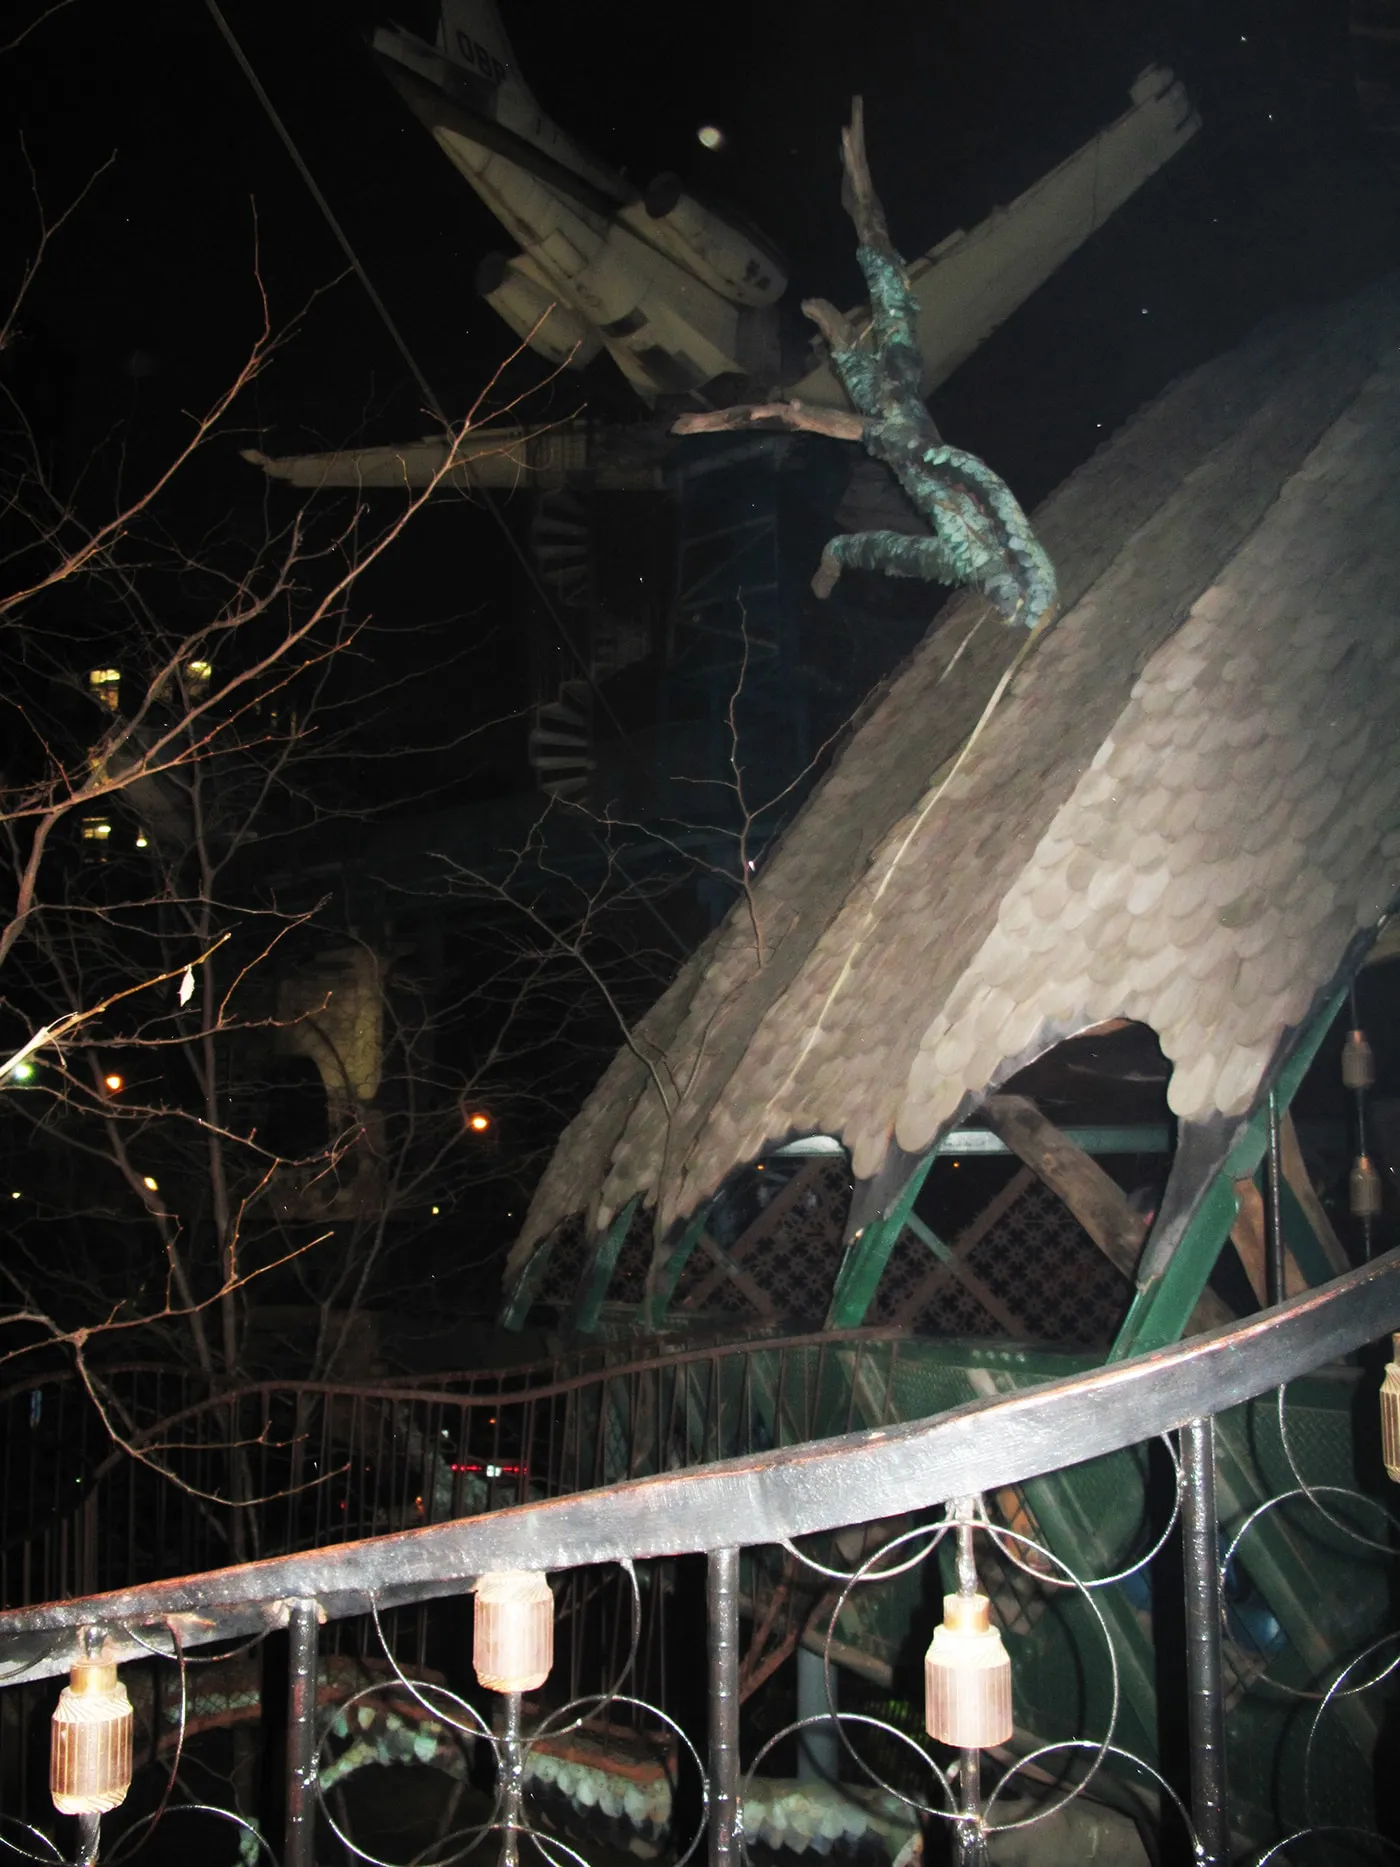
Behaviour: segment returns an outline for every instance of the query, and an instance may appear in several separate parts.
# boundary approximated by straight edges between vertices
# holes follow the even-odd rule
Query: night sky
[[[499,0],[525,76],[560,125],[643,184],[662,169],[737,207],[790,256],[790,306],[809,293],[849,306],[862,295],[850,226],[839,204],[839,135],[853,90],[865,94],[871,166],[897,243],[911,257],[1015,195],[1126,107],[1132,79],[1149,62],[1174,67],[1204,119],[1204,131],[936,394],[933,411],[948,442],[981,454],[1032,507],[1147,400],[1270,315],[1351,292],[1396,264],[1396,172],[1360,120],[1344,0],[875,0],[860,8],[824,0],[709,0],[694,8]],[[259,332],[265,290],[275,327],[299,320],[299,333],[242,402],[234,428],[180,484],[163,518],[183,538],[285,520],[296,502],[238,459],[240,445],[280,452],[416,438],[434,427],[423,398],[202,0],[128,7],[67,0],[0,59],[1,292],[12,292],[38,236],[29,173],[52,214],[89,189],[43,262],[0,370],[62,486],[78,485],[90,517],[157,463],[236,370]],[[473,289],[479,260],[509,241],[394,94],[366,47],[371,27],[393,19],[431,37],[432,0],[287,0],[279,7],[223,0],[229,22],[448,415],[463,415],[515,341]],[[425,726],[438,746],[475,719],[514,716],[443,769],[370,776],[396,797],[451,804],[529,785],[522,714],[528,695],[520,578],[496,522],[468,501],[445,498],[355,595],[379,630],[365,645],[401,686],[368,732],[389,752]],[[636,407],[607,359],[544,390],[532,413],[626,415]],[[541,380],[545,367],[525,360],[509,384]],[[706,123],[725,132],[718,152],[697,140]],[[525,522],[524,497],[505,516]]]
[[[1156,190],[1148,212],[1127,211],[1075,285],[1077,316],[1096,341],[1070,344],[1066,369],[1098,356],[1106,379],[1081,386],[1113,418],[1115,388],[1290,297],[1332,292],[1377,268],[1390,243],[1385,190],[1368,170],[1351,97],[1344,3],[1236,0],[1200,7],[1153,0],[1131,9],[1100,0],[958,6],[891,0],[856,14],[830,3],[706,4],[688,36],[673,10],[504,2],[524,72],[558,120],[642,182],[668,166],[742,208],[791,255],[795,289],[850,301],[859,294],[847,225],[837,206],[837,136],[851,90],[867,94],[873,164],[899,241],[912,253],[1008,197],[1122,107],[1136,70],[1154,58],[1180,70],[1206,118],[1207,134]],[[343,258],[202,5],[118,9],[72,0],[5,61],[9,227],[23,225],[14,135],[22,132],[47,196],[59,200],[114,150],[117,156],[46,271],[30,322],[73,366],[75,393],[106,405],[148,382],[152,400],[199,386],[245,339],[255,315],[253,211],[274,314],[285,319],[343,270]],[[505,239],[378,74],[363,39],[384,8],[311,0],[274,10],[228,0],[227,16],[429,376],[450,406],[461,406],[500,355],[504,330],[471,291],[476,261]],[[264,388],[259,420],[340,435],[392,413],[404,367],[352,281],[313,314],[308,342]],[[702,150],[694,132],[712,120],[728,133],[722,152]],[[433,12],[418,5],[404,22],[426,32]]]
[[[872,162],[896,239],[911,255],[1013,195],[1125,106],[1132,77],[1151,60],[1180,71],[1207,129],[935,398],[947,439],[984,454],[1030,505],[1151,394],[1282,305],[1341,294],[1391,265],[1396,233],[1390,176],[1360,126],[1349,63],[1345,0],[1219,0],[1215,3],[1008,0],[975,6],[892,0],[867,8],[712,0],[686,21],[675,9],[502,1],[524,73],[561,123],[642,183],[664,167],[744,210],[790,255],[794,289],[851,303],[860,295],[848,224],[839,209],[837,143],[851,90],[866,94]],[[47,201],[60,205],[113,155],[45,263],[4,370],[56,459],[72,475],[103,439],[119,435],[129,463],[153,458],[240,361],[259,324],[255,260],[279,325],[306,309],[301,334],[245,401],[242,439],[276,450],[411,437],[432,426],[410,377],[204,6],[106,7],[70,0],[2,62],[7,267],[15,273],[31,215],[20,135]],[[311,0],[275,9],[227,0],[227,17],[449,414],[464,411],[510,344],[504,327],[472,291],[474,267],[487,250],[509,244],[378,73],[364,40],[384,8]],[[500,705],[520,672],[500,633],[512,578],[498,531],[455,501],[423,523],[369,596],[399,621],[447,620],[487,648],[472,678],[486,706]],[[265,489],[230,440],[187,497],[200,524],[219,508],[258,510]],[[630,407],[607,359],[548,393],[551,413]],[[415,3],[398,17],[429,35],[435,8]],[[724,149],[705,151],[695,133],[704,122],[723,127]]]

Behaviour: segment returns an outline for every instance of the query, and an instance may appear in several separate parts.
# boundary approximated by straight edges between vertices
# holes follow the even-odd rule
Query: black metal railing
[[[95,1403],[73,1377],[59,1374],[0,1393],[0,1523],[20,1527],[0,1542],[0,1606],[10,1607],[220,1566],[238,1555],[270,1554],[354,1540],[765,1449],[775,1443],[799,1443],[925,1411],[908,1385],[920,1371],[905,1331],[870,1329],[754,1340],[663,1354],[627,1343],[596,1346],[506,1372],[365,1384],[267,1381],[209,1396],[188,1373],[146,1365],[102,1370]]]
[[[1230,1679],[1224,1657],[1237,1590],[1216,1522],[1214,1420],[1400,1328],[1400,1251],[1394,1253],[1239,1325],[1152,1354],[979,1401],[911,1423],[870,1427],[813,1442],[745,1449],[699,1467],[614,1477],[596,1489],[527,1498],[511,1508],[0,1613],[0,1663],[5,1681],[54,1679],[99,1638],[113,1659],[132,1662],[160,1650],[183,1666],[210,1643],[292,1630],[282,1858],[286,1867],[310,1867],[317,1810],[362,1858],[380,1858],[349,1836],[329,1788],[339,1712],[317,1714],[318,1624],[456,1597],[490,1571],[570,1572],[618,1563],[640,1604],[639,1565],[694,1554],[706,1562],[708,1740],[698,1799],[711,1862],[728,1867],[746,1853],[745,1823],[777,1823],[773,1798],[741,1763],[739,1618],[756,1551],[776,1551],[837,1581],[825,1642],[827,1706],[764,1741],[759,1761],[804,1724],[832,1722],[871,1822],[886,1819],[889,1795],[918,1820],[947,1822],[962,1860],[982,1860],[988,1833],[1068,1814],[1113,1765],[1137,1773],[1168,1816],[1174,1803],[1170,1773],[1118,1741],[1117,1718],[1125,1687],[1112,1616],[1096,1605],[1093,1584],[1030,1534],[994,1517],[977,1499],[1179,1432],[1180,1573],[1188,1774],[1181,1826],[1188,1858],[1221,1865],[1242,1845],[1223,1762]],[[996,1752],[996,1781],[986,1754],[948,1758],[896,1723],[838,1706],[830,1658],[842,1606],[853,1590],[946,1558],[954,1528],[988,1560],[1006,1554],[1085,1601],[1084,1625],[1108,1646],[1113,1690],[1099,1728]],[[586,1766],[561,1752],[561,1740],[631,1704],[628,1675],[642,1618],[637,1610],[631,1654],[618,1677],[577,1701],[544,1712],[512,1693],[496,1715],[468,1696],[416,1679],[385,1645],[394,1691],[424,1719],[454,1728],[495,1760],[496,1800],[480,1824],[443,1832],[431,1859],[451,1861],[486,1845],[509,1864],[527,1839],[551,1862],[588,1858],[531,1814],[530,1787],[551,1758],[554,1783]],[[1310,1689],[1306,1757],[1344,1692],[1385,1683],[1380,1665],[1358,1682],[1353,1652],[1329,1657]],[[905,1526],[882,1553],[834,1565],[846,1533],[890,1519]],[[1293,1833],[1246,1840],[1258,1862],[1305,1858]],[[671,1734],[672,1751],[684,1754],[686,1726],[660,1706],[643,1705]],[[1317,1860],[1342,1860],[1341,1822],[1300,1823],[1330,1831]],[[906,1758],[903,1775],[874,1760],[872,1732]],[[1042,1794],[1027,1812],[1012,1812],[1011,1796],[1028,1785]],[[677,1813],[675,1858],[689,1858]],[[796,1539],[833,1537],[816,1553]],[[1303,1482],[1304,1499],[1336,1518]],[[1388,1528],[1369,1540],[1388,1548]]]

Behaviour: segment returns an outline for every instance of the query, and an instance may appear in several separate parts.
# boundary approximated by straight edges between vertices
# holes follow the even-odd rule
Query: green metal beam
[[[937,1144],[920,1161],[885,1214],[867,1225],[847,1246],[839,1272],[825,1326],[829,1330],[843,1330],[862,1326],[892,1251],[911,1214],[915,1200],[939,1151]]]
[[[1089,1155],[1170,1153],[1173,1133],[1166,1123],[1122,1125],[1098,1125],[1062,1129],[1067,1139]],[[959,1158],[1008,1155],[1012,1150],[990,1129],[970,1127],[949,1130],[942,1138],[938,1150],[940,1157]],[[817,1156],[845,1157],[845,1149],[835,1137],[812,1134],[774,1150],[777,1158],[805,1158]]]
[[[615,1215],[610,1226],[596,1237],[580,1280],[573,1321],[576,1330],[591,1334],[597,1327],[601,1308],[611,1282],[621,1248],[629,1230],[639,1202],[639,1195],[634,1195]]]
[[[847,1247],[838,1276],[825,1327],[834,1331],[862,1326],[896,1242],[908,1226],[943,1263],[952,1261],[951,1249],[913,1213],[914,1204],[936,1157],[1009,1156],[1007,1144],[989,1130],[958,1129],[949,1131],[921,1161],[886,1214],[869,1224]],[[1167,1152],[1170,1141],[1169,1131],[1162,1124],[1087,1128],[1068,1131],[1070,1139],[1090,1154]]]
[[[1234,1182],[1256,1173],[1268,1144],[1267,1100],[1254,1113],[1210,1185],[1164,1272],[1156,1280],[1139,1288],[1107,1359],[1116,1361],[1178,1341],[1205,1288],[1238,1213]],[[1346,985],[1340,988],[1305,1031],[1280,1072],[1274,1088],[1280,1113],[1287,1108],[1347,997]]]
[[[1062,1129],[1060,1133],[1082,1151],[1092,1156],[1123,1154],[1169,1153],[1171,1148],[1171,1132],[1167,1124],[1142,1124],[1138,1125],[1094,1126]],[[938,1148],[939,1157],[960,1158],[1009,1155],[1012,1151],[1002,1139],[988,1129],[965,1128],[952,1130],[945,1134]]]
[[[552,1237],[538,1244],[524,1265],[514,1286],[508,1295],[500,1317],[501,1327],[515,1331],[522,1329],[541,1283],[554,1247],[554,1241]]]
[[[670,1251],[654,1259],[643,1304],[643,1326],[653,1330],[662,1327],[681,1274],[700,1238],[709,1214],[709,1206],[707,1202],[690,1220]]]
[[[1208,1282],[1238,1211],[1231,1168],[1243,1149],[1243,1142],[1213,1181],[1163,1275],[1152,1283],[1139,1288],[1107,1358],[1111,1363],[1179,1340]],[[1241,1159],[1240,1175],[1251,1170]],[[1254,1123],[1246,1137],[1252,1136]]]

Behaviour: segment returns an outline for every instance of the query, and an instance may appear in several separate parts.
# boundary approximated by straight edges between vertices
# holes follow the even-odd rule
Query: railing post
[[[1286,1300],[1286,1249],[1283,1230],[1282,1177],[1279,1113],[1276,1090],[1270,1089],[1267,1102],[1267,1148],[1265,1177],[1268,1196],[1266,1294],[1269,1305],[1279,1305]]]
[[[298,1600],[291,1603],[288,1622],[289,1658],[286,1825],[283,1859],[284,1867],[314,1867],[316,1736],[319,1613],[315,1600]]]
[[[741,1813],[739,1798],[739,1550],[734,1546],[708,1553],[707,1594],[709,1661],[709,1860],[712,1867],[736,1867],[740,1857],[739,1836]]]
[[[1188,1708],[1192,1813],[1199,1844],[1199,1867],[1228,1867],[1230,1855],[1224,1739],[1218,1537],[1215,1491],[1213,1420],[1204,1417],[1182,1427],[1183,1500],[1182,1505]]]
[[[523,1761],[521,1749],[522,1714],[522,1692],[515,1691],[504,1693],[504,1721],[501,1741],[499,1773],[500,1793],[500,1818],[502,1837],[499,1859],[502,1867],[517,1867],[519,1856],[519,1836],[522,1823],[523,1788]]]

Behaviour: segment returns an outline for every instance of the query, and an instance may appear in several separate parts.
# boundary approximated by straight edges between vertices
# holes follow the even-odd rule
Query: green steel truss
[[[1177,1248],[1162,1274],[1140,1284],[1108,1358],[1116,1360],[1179,1340],[1200,1301],[1238,1212],[1237,1182],[1259,1174],[1268,1143],[1268,1106],[1261,1102],[1204,1191]],[[863,1326],[895,1246],[907,1231],[919,1238],[935,1258],[947,1262],[951,1250],[914,1209],[935,1159],[941,1154],[1006,1153],[1005,1145],[988,1131],[968,1130],[947,1133],[921,1158],[887,1209],[849,1242],[837,1275],[824,1327],[836,1333]],[[572,1329],[585,1334],[597,1330],[622,1246],[638,1209],[634,1198],[594,1240],[584,1258],[570,1319]],[[701,1207],[654,1258],[637,1320],[648,1331],[666,1326],[679,1279],[705,1232],[709,1209]],[[1287,1109],[1345,999],[1348,987],[1342,984],[1301,1030],[1272,1087],[1279,1114]],[[1310,1283],[1325,1282],[1332,1268],[1305,1213],[1289,1190],[1282,1195],[1288,1247]],[[519,1329],[543,1287],[553,1245],[545,1240],[526,1263],[503,1309],[505,1326]],[[1067,1136],[1092,1155],[1143,1146],[1143,1131],[1105,1128],[1073,1131]],[[1166,1130],[1152,1130],[1150,1145],[1166,1146]]]

